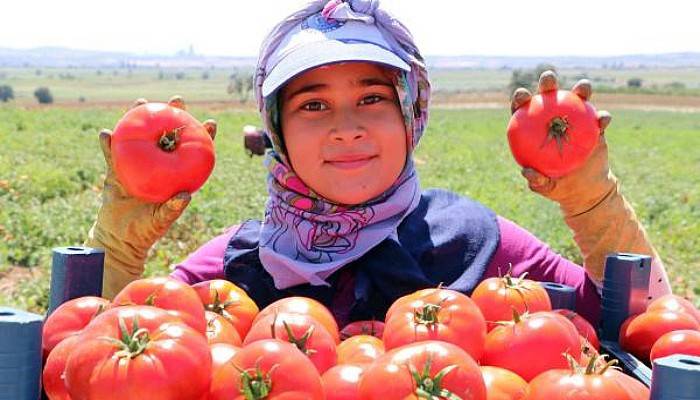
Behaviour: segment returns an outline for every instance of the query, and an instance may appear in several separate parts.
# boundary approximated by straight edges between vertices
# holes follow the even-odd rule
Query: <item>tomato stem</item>
[[[272,369],[267,373],[263,372],[259,365],[256,365],[255,372],[252,374],[247,371],[243,371],[234,365],[241,373],[240,377],[241,383],[240,393],[244,396],[246,400],[258,400],[267,398],[272,388],[272,382],[271,375]]]
[[[430,303],[426,304],[421,308],[414,310],[414,323],[417,324],[430,325],[434,324],[439,323],[438,314],[441,309],[442,300],[439,304],[432,304]]]
[[[416,387],[415,392],[416,396],[420,399],[429,399],[429,400],[441,398],[452,400],[463,400],[459,396],[442,387],[442,381],[446,375],[458,367],[457,365],[451,365],[447,366],[441,370],[433,377],[430,376],[430,370],[432,362],[432,357],[428,356],[424,365],[423,370],[419,372],[413,365],[409,364],[408,367],[414,381]]]
[[[159,140],[158,145],[161,149],[167,152],[171,152],[175,150],[180,140],[180,133],[186,126],[182,126],[172,130],[164,132],[161,136]]]
[[[551,119],[548,126],[548,133],[543,146],[547,144],[552,140],[556,141],[557,148],[560,154],[562,153],[563,149],[563,142],[568,140],[568,132],[569,124],[568,120],[566,116],[558,116]]]
[[[141,354],[145,351],[150,339],[149,331],[145,328],[139,328],[138,323],[138,316],[133,317],[133,324],[130,332],[127,328],[124,319],[119,318],[119,325],[121,336],[119,340],[111,337],[104,337],[102,338],[109,341],[121,349],[114,354],[119,358],[128,358],[133,359]]]

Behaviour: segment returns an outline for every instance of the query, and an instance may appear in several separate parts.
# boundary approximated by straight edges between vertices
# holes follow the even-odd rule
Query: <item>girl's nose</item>
[[[350,142],[364,138],[367,134],[367,130],[362,124],[359,119],[354,116],[352,112],[339,112],[334,119],[334,123],[331,128],[330,135],[332,141],[337,142]]]

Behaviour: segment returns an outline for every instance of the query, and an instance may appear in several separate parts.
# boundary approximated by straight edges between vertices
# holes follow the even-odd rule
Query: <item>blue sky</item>
[[[609,0],[564,1],[538,0],[516,1],[412,0],[383,0],[381,4],[399,16],[412,31],[425,55],[457,55],[461,54],[529,56],[572,55],[609,55],[690,51],[700,52],[700,2],[674,0],[633,2]],[[69,0],[57,1],[22,0],[3,2],[0,32],[0,47],[23,48],[46,46],[61,46],[73,48],[168,54],[193,46],[197,53],[211,55],[254,56],[266,32],[281,18],[304,4],[306,0],[285,0],[227,1],[203,0],[185,2],[154,0],[123,0],[110,2],[95,0]]]

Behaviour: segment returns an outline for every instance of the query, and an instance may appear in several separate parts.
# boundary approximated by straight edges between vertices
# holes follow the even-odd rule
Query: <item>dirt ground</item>
[[[691,112],[700,113],[700,97],[692,96],[651,95],[639,94],[624,94],[594,93],[592,99],[597,109],[623,109],[651,111]],[[439,108],[460,109],[470,109],[487,108],[496,109],[509,107],[510,98],[501,92],[485,92],[477,93],[469,93],[447,94],[437,93],[433,96],[432,105]]]

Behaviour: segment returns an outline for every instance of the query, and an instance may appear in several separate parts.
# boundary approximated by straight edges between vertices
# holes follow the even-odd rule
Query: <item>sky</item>
[[[472,55],[549,56],[562,55],[595,56],[681,52],[700,52],[700,2],[689,0],[642,1],[600,0],[537,0],[519,1],[501,0],[479,1],[457,0],[382,0],[382,6],[394,13],[410,28],[423,55]],[[155,54],[171,54],[192,46],[196,54],[232,56],[255,56],[266,33],[279,20],[306,3],[306,0],[200,0],[187,2],[154,0],[121,0],[117,1],[89,0],[20,0],[3,2],[0,29],[0,47],[19,48],[57,46],[81,49],[118,51]]]

